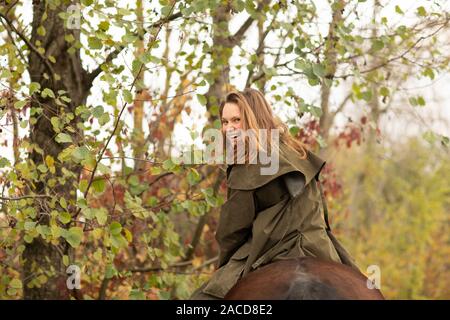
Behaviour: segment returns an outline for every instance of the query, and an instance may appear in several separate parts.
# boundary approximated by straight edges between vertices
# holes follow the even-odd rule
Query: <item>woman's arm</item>
[[[246,242],[252,231],[252,226],[255,216],[254,190],[241,190],[229,189],[228,199],[223,205],[221,209],[220,217],[215,239],[218,241],[220,249],[219,262],[219,267],[227,263],[230,258],[240,246]]]

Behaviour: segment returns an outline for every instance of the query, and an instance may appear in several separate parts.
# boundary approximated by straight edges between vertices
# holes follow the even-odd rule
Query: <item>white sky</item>
[[[381,120],[382,135],[387,139],[397,140],[407,136],[422,134],[426,130],[432,130],[439,134],[450,136],[450,91],[443,89],[449,86],[450,74],[439,74],[433,81],[411,79],[404,83],[403,87],[410,89],[397,96],[393,109]],[[431,2],[424,1],[381,1],[388,4],[381,12],[381,16],[386,16],[390,24],[400,24],[411,25],[415,20],[415,11],[421,4],[427,9]],[[174,141],[183,144],[192,144],[190,136],[191,130],[196,130],[200,132],[205,122],[203,114],[205,110],[195,99],[190,102],[192,112],[189,117],[183,110],[182,118],[184,123],[177,124],[174,131]],[[326,35],[331,17],[328,2],[324,0],[314,0],[319,16],[318,23],[310,27],[311,32]],[[309,86],[306,81],[294,81],[285,79],[306,102],[319,105],[319,86],[313,87]],[[364,113],[364,108],[361,102],[353,104],[350,102],[347,108],[336,119],[335,128],[341,128],[347,121],[347,117],[352,117],[355,121]],[[88,105],[106,105],[102,101],[101,89],[107,86],[97,78],[88,101]],[[247,71],[245,67],[239,71],[233,68],[231,72],[231,82],[239,89],[243,89],[247,75]],[[249,52],[255,52],[257,45],[257,30],[254,24],[248,32],[247,39],[242,48]],[[337,107],[348,91],[342,86],[333,88],[331,99],[331,108]],[[170,42],[172,58],[179,45],[179,30],[177,26],[182,22],[176,21],[171,23],[173,34]],[[160,89],[159,84],[164,82],[164,72],[158,74],[146,75],[146,83],[154,90]],[[427,102],[427,106],[414,108],[407,104],[408,95],[422,94]],[[370,19],[372,12],[372,0],[358,4],[358,12],[368,15],[366,19],[360,19],[366,21]],[[245,12],[234,17],[230,26],[230,31],[234,33],[248,16]],[[129,65],[133,58],[132,50],[126,50],[121,55],[115,62]],[[287,115],[295,114],[294,109],[274,104],[274,108],[285,120]],[[1,135],[2,139],[8,139],[12,141],[12,126],[4,126]],[[26,26],[31,23],[31,10],[22,10],[21,14]],[[1,148],[2,155],[12,159],[11,148]],[[97,65],[89,58],[84,57],[84,63],[91,69]],[[399,5],[405,13],[405,17],[394,13],[395,5]],[[236,50],[232,58],[231,65],[239,64],[240,60]],[[125,111],[124,120],[131,125],[132,115]],[[280,89],[275,92],[268,92],[267,96],[270,102],[272,94],[284,94]],[[270,33],[267,39],[268,43],[273,43],[278,40]],[[174,95],[178,84],[174,83],[168,96]],[[154,51],[154,55],[162,56],[163,46]],[[444,11],[450,12],[450,1],[446,1]],[[107,139],[107,133],[103,130],[98,139]],[[118,40],[123,35],[118,28],[115,35]],[[204,87],[195,93],[204,94],[208,88]],[[202,145],[199,137],[193,142],[198,146]],[[26,8],[31,7],[31,0],[25,0]],[[27,130],[22,130],[22,136],[28,134]],[[116,146],[112,142],[110,145],[114,151]],[[164,32],[160,32],[160,38],[164,38]],[[121,0],[118,4],[123,5],[126,1]],[[149,103],[145,103],[145,108],[150,108]],[[5,125],[5,116],[0,123]],[[118,105],[122,106],[122,102],[118,98]],[[0,65],[4,65],[6,61],[0,61]],[[108,124],[112,128],[112,121]],[[145,130],[148,124],[144,123]],[[286,56],[283,61],[290,58]],[[356,19],[355,24],[359,23]]]

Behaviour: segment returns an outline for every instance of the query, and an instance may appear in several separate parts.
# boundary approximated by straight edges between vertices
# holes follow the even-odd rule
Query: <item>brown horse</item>
[[[350,267],[340,263],[326,261],[311,257],[303,257],[301,258],[276,261],[260,268],[250,273],[237,282],[235,286],[225,295],[225,300],[333,300],[338,299],[342,300],[346,299],[355,300],[383,300],[384,298],[379,289],[369,289],[367,284],[368,280],[363,274]]]

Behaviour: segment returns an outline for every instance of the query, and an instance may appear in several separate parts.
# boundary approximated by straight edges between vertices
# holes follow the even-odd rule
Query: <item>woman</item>
[[[237,133],[249,130],[267,129],[269,138],[277,129],[279,133],[279,142],[274,144],[268,138],[265,144],[260,135],[248,136],[244,135],[247,143],[252,139],[260,152],[267,155],[271,152],[278,152],[278,171],[269,175],[261,174],[262,162],[250,156],[249,150],[245,148],[245,163],[232,164],[227,167],[227,200],[222,207],[216,236],[220,249],[218,268],[209,281],[192,294],[191,299],[222,299],[240,278],[261,266],[278,260],[309,256],[344,263],[356,268],[351,258],[328,231],[327,224],[324,219],[321,195],[317,181],[320,172],[325,162],[308,150],[289,134],[287,126],[272,114],[271,108],[262,94],[257,90],[248,88],[241,92],[230,92],[220,106],[220,112],[223,135],[232,141],[234,160],[239,137]]]

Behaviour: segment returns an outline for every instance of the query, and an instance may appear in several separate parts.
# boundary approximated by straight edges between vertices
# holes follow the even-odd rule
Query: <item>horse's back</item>
[[[361,273],[345,265],[336,262],[326,261],[310,257],[303,257],[301,258],[276,261],[260,268],[250,273],[236,284],[226,295],[225,299],[238,300],[324,300],[345,299],[358,300],[356,299],[373,300],[379,300],[384,298],[378,289],[369,289],[367,285],[367,278]]]

